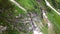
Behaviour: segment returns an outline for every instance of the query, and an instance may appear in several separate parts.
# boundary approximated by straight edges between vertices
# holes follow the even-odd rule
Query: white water
[[[27,13],[27,10],[21,6],[20,6],[19,2],[18,4],[15,0],[9,0],[12,2],[21,9]]]
[[[43,33],[36,30],[34,30],[33,33],[36,34],[43,34]]]
[[[33,30],[34,34],[44,34],[42,32],[34,31]]]
[[[49,28],[51,25],[50,21],[48,19],[48,17],[47,17],[45,12],[44,11],[43,9],[43,15],[47,21],[48,25]]]
[[[60,14],[57,10],[53,8],[47,0],[45,0],[46,3],[48,7],[49,7],[53,10],[59,15],[60,15]]]
[[[33,22],[36,27],[35,31],[34,29],[33,32],[35,34],[44,34],[38,30],[40,30],[36,24],[37,23]]]

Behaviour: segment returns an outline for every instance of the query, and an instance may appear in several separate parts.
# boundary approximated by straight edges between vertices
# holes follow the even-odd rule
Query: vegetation
[[[59,34],[60,32],[60,26],[59,28],[60,24],[60,15],[59,15],[49,7],[47,6],[45,0],[13,0],[15,1],[22,7],[26,9],[28,11],[26,11],[28,13],[25,13],[25,11],[18,7],[18,6],[9,0],[0,0],[0,34],[33,34],[33,30],[35,30],[32,26],[31,23],[36,23],[36,24],[40,31],[44,34]],[[58,11],[60,10],[60,6],[59,8],[60,4],[59,0],[55,0],[51,1],[53,0],[48,0],[48,1],[52,6],[53,7]],[[43,13],[43,9],[46,14],[47,18],[46,20],[46,17],[44,17]],[[50,22],[51,23],[49,28],[49,26],[48,22],[49,23]],[[28,28],[30,28],[31,26],[31,29]],[[5,30],[4,28],[5,26]],[[49,19],[49,22],[48,21]]]

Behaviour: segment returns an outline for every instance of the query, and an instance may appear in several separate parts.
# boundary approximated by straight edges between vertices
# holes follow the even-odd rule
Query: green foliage
[[[54,27],[53,27],[56,34],[59,34],[60,29],[59,25],[60,27],[60,16],[54,12],[54,11],[50,9],[51,10],[47,12],[48,19],[52,22],[50,23],[53,23]],[[58,29],[58,30],[57,31],[57,29]]]
[[[23,10],[20,9],[9,1],[10,0],[1,0],[0,3],[0,25],[5,26],[7,26],[7,31],[1,34],[5,34],[5,33],[8,34],[19,34],[18,31],[14,30],[16,29],[12,30],[12,29],[16,27],[18,26],[16,25],[21,26],[19,27],[25,26],[25,27],[22,28],[25,29],[26,26],[26,25],[18,25],[20,22],[18,22],[23,20],[18,20],[21,19],[25,18],[24,17],[23,15],[24,15],[25,14]],[[18,19],[18,18],[15,17],[20,15],[19,14],[23,16],[18,17],[20,18]],[[19,30],[18,27],[17,29]],[[23,30],[22,32],[24,32]],[[23,24],[24,24],[24,23],[23,22]],[[9,29],[10,29],[10,30],[9,31]],[[7,32],[8,33],[6,33],[6,32]]]
[[[48,0],[53,7],[58,10],[59,9],[60,9],[59,5],[60,7],[60,1],[59,0],[55,0],[51,1],[53,0]]]
[[[33,34],[31,30],[31,32],[28,31],[29,26],[27,24],[26,22],[25,24],[26,20],[25,18],[29,18],[28,13],[33,13],[31,14],[35,13],[38,17],[39,16],[41,21],[43,20],[42,16],[43,18],[42,11],[43,8],[43,10],[47,11],[47,13],[46,14],[48,18],[53,25],[54,33],[59,34],[60,32],[60,26],[59,28],[60,24],[60,16],[58,14],[48,7],[47,6],[44,0],[40,0],[40,2],[38,2],[35,0],[14,0],[17,2],[28,11],[27,12],[26,14],[25,11],[22,10],[14,4],[8,0],[0,0],[0,25],[8,27],[7,28],[5,32],[4,30],[2,34],[27,34],[25,33]],[[60,9],[59,5],[60,7],[60,3],[59,0],[55,0],[51,1],[53,0],[48,0],[53,7],[57,9]],[[41,26],[40,30],[41,28],[41,32],[45,33],[43,34],[48,34],[48,25],[46,23],[45,26],[42,22],[43,26],[44,27]],[[41,8],[42,8],[41,10],[40,8]],[[41,20],[41,18],[42,18],[42,19]]]

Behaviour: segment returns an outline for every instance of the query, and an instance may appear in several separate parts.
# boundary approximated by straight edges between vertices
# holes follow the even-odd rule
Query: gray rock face
[[[2,33],[2,31],[5,31],[7,27],[1,26],[0,27],[0,33]]]

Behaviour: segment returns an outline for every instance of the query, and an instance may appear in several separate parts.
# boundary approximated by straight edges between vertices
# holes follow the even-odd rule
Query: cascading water
[[[23,10],[27,13],[26,9],[21,6],[20,7],[20,3],[19,5],[15,0],[9,0],[18,6],[19,8]],[[33,34],[43,34],[43,33],[39,31],[38,27],[36,25],[36,28],[33,28]],[[34,22],[34,26],[33,24],[30,24],[34,27],[36,24]]]
[[[46,3],[48,7],[49,7],[53,10],[59,15],[60,15],[60,14],[57,10],[53,8],[47,0],[45,0]]]

